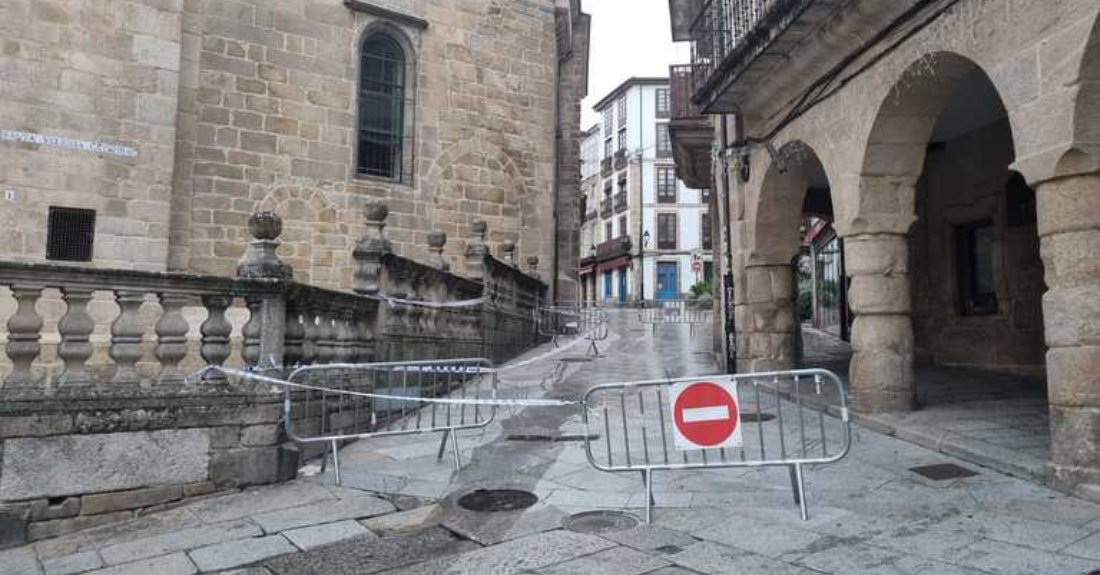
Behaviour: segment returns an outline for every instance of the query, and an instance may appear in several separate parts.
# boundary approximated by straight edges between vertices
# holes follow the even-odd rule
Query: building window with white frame
[[[677,203],[677,180],[674,167],[657,167],[656,171],[657,183],[657,203]]]

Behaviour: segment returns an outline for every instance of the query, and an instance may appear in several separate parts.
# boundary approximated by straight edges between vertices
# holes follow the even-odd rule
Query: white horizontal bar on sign
[[[684,423],[691,423],[711,421],[726,420],[730,418],[728,406],[724,405],[716,406],[698,408],[689,408],[683,410],[683,419]]]

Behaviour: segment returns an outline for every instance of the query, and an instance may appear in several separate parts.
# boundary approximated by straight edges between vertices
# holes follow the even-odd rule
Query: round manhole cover
[[[639,525],[638,519],[624,512],[604,510],[579,513],[571,516],[565,520],[563,527],[567,530],[580,533],[595,534],[623,531],[635,528]]]
[[[532,506],[538,501],[538,497],[532,493],[526,491],[511,489],[479,489],[465,495],[458,499],[459,506],[470,511],[481,512],[497,512],[521,510]]]
[[[740,421],[743,423],[753,423],[770,421],[776,419],[775,415],[768,413],[740,413]]]

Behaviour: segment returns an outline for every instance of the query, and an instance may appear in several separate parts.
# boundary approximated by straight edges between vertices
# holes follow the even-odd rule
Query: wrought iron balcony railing
[[[778,5],[782,4],[782,0],[708,0],[703,6],[690,29],[692,40],[692,62],[695,87],[701,87],[711,78],[725,59],[739,47],[757,28],[762,18]]]
[[[601,160],[601,176],[605,177],[610,175],[613,171],[612,158],[610,157],[606,157]]]
[[[627,153],[626,149],[621,149],[616,151],[614,155],[614,169],[618,170],[626,167],[627,163]]]
[[[601,200],[600,215],[601,217],[605,218],[609,217],[613,215],[612,197],[607,197]]]
[[[621,236],[604,242],[596,246],[596,257],[597,261],[602,262],[618,257],[631,255],[632,243],[630,236]]]
[[[626,210],[628,206],[627,194],[624,190],[623,192],[618,192],[614,197],[614,209],[615,213],[620,213]]]

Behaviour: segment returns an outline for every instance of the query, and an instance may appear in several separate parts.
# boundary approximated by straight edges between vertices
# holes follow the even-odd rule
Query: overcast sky
[[[581,129],[587,129],[599,119],[591,110],[592,106],[625,80],[633,76],[646,76],[667,77],[670,64],[687,63],[690,51],[686,43],[674,44],[670,38],[668,0],[583,0],[583,9],[592,16],[592,37],[589,66],[589,95],[582,104],[584,112]]]

